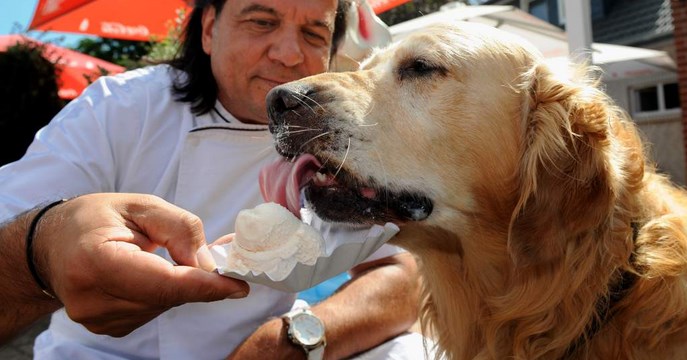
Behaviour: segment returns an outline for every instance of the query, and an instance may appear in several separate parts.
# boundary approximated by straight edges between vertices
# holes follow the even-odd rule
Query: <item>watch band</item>
[[[306,350],[307,354],[307,359],[310,360],[322,360],[324,356],[325,343],[322,343],[315,348],[310,350]]]

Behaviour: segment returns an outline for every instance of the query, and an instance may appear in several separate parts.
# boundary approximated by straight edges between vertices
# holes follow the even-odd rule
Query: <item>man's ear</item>
[[[511,256],[517,266],[530,266],[552,262],[562,257],[570,241],[575,241],[591,229],[598,229],[601,225],[610,221],[614,200],[612,178],[610,122],[609,117],[614,115],[605,95],[592,84],[583,82],[579,83],[560,77],[543,64],[537,64],[526,74],[523,84],[523,120],[524,143],[521,148],[516,206],[511,217],[508,245]]]
[[[204,51],[207,55],[211,55],[212,43],[213,32],[216,19],[216,11],[214,6],[207,6],[203,11],[201,22],[202,24],[202,46]]]

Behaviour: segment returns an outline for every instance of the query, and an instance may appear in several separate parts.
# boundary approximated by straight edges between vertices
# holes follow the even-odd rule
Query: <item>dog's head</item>
[[[277,87],[268,94],[268,113],[278,152],[288,157],[311,152],[323,166],[306,189],[306,195],[320,217],[336,221],[369,223],[389,221],[444,228],[464,239],[483,230],[507,238],[512,255],[519,261],[555,255],[565,246],[564,242],[538,241],[560,237],[557,232],[573,233],[608,221],[613,195],[612,173],[625,165],[611,158],[609,149],[614,145],[609,139],[611,110],[600,92],[587,84],[579,84],[560,77],[544,63],[539,53],[526,42],[491,27],[465,23],[460,25],[442,25],[411,36],[407,40],[375,53],[354,72],[321,74]]]

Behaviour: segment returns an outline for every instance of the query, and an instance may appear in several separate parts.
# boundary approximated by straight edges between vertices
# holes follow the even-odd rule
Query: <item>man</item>
[[[284,82],[325,71],[343,30],[342,19],[346,4],[331,0],[198,0],[188,23],[181,56],[168,66],[157,66],[99,80],[61,112],[36,138],[24,159],[0,169],[0,221],[7,221],[0,231],[2,241],[0,270],[3,340],[41,316],[64,306],[53,314],[50,328],[36,340],[35,358],[105,358],[218,359],[229,355],[233,358],[305,358],[306,353],[286,336],[287,323],[278,317],[291,309],[295,295],[227,278],[197,268],[212,261],[204,244],[232,231],[236,212],[262,202],[256,182],[260,168],[276,159],[268,129],[264,98],[269,89]],[[323,321],[326,332],[325,358],[343,358],[367,350],[406,330],[416,320],[417,282],[415,265],[410,255],[388,248],[351,271],[353,279],[332,297],[313,307],[311,311]],[[61,198],[73,198],[65,202],[45,203]],[[176,266],[162,259],[159,255],[174,261]]]

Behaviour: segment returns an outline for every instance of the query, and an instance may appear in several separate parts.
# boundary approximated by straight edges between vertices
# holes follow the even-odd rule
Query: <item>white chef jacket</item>
[[[257,182],[259,169],[278,158],[267,125],[242,124],[217,103],[213,111],[201,116],[192,115],[189,104],[175,101],[171,89],[173,74],[179,73],[165,65],[159,65],[99,79],[60,112],[50,124],[38,132],[26,155],[19,161],[0,168],[0,223],[47,201],[98,192],[125,192],[154,194],[199,216],[202,220],[208,242],[233,231],[235,216],[240,209],[256,207],[262,200]],[[297,296],[252,283],[250,294],[246,299],[187,304],[171,309],[123,338],[92,334],[81,325],[71,321],[63,310],[54,313],[49,328],[37,338],[34,351],[36,359],[219,359],[224,357],[269,317],[281,315],[290,309]],[[389,256],[399,251],[385,244],[374,257]],[[169,259],[167,252],[160,249],[159,254]]]

